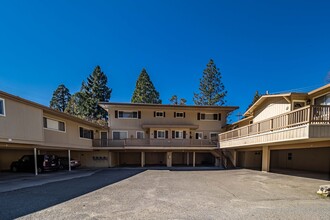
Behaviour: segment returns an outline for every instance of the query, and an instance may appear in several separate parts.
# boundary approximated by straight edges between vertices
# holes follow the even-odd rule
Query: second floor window
[[[1,99],[0,97],[0,114],[1,116],[5,116],[5,110],[4,99]]]
[[[185,118],[185,112],[174,112],[174,118]]]
[[[44,117],[43,118],[43,127],[49,129],[55,130],[58,131],[65,131],[65,123],[63,122],[48,118]]]
[[[79,128],[80,132],[80,138],[92,139],[95,137],[93,136],[94,134],[93,130],[82,128],[84,127],[81,127]]]
[[[198,113],[197,118],[199,120],[209,120],[207,121],[219,120],[220,122],[221,118],[221,113],[217,114],[218,113]]]
[[[139,111],[115,111],[115,118],[126,119],[140,119],[141,117],[141,112]]]

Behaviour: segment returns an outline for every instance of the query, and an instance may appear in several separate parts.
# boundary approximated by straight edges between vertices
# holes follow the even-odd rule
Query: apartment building
[[[289,93],[270,95],[264,95],[245,112],[245,118],[227,127],[228,131],[220,134],[219,139],[220,147],[236,166],[250,168],[265,171],[281,172],[287,170],[297,170],[330,174],[330,84],[324,86],[307,93]]]
[[[177,165],[193,166],[204,165],[219,165],[221,156],[217,144],[218,135],[226,124],[227,115],[238,107],[202,106],[190,106],[116,103],[103,103],[99,104],[109,112],[109,126],[104,127],[52,109],[34,102],[0,91],[0,170],[8,170],[12,161],[16,161],[24,155],[51,154],[70,157],[81,161],[83,167],[143,166],[154,165],[159,166],[163,165],[169,167]]]
[[[0,91],[0,170],[8,170],[12,161],[18,160],[22,155],[43,154],[55,154],[59,156],[68,156],[81,161],[83,166],[105,166],[108,164],[104,160],[96,159],[97,153],[93,151],[92,139],[96,138],[100,138],[102,134],[108,132],[108,127],[103,127],[98,125],[49,108],[44,106],[10,94]]]
[[[103,136],[98,140],[94,138],[94,149],[109,155],[110,160],[109,162],[110,166],[146,166],[153,165],[170,167],[183,165],[187,166],[210,165],[220,165],[220,159],[219,148],[217,145],[218,135],[226,124],[227,115],[238,107],[206,106],[167,105],[155,104],[112,103],[100,103],[101,107],[108,111],[109,119],[109,132],[108,136]]]

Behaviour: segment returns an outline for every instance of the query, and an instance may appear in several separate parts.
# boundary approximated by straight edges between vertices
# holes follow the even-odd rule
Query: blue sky
[[[80,0],[62,1],[28,1],[0,1],[0,89],[47,106],[54,90],[62,83],[68,87],[71,93],[77,92],[81,84],[98,64],[108,76],[108,84],[113,90],[110,102],[130,102],[136,80],[142,68],[146,68],[164,103],[168,103],[173,93],[188,100],[188,104],[192,104],[193,93],[198,92],[199,80],[208,61],[211,57],[220,69],[227,92],[227,105],[241,106],[239,111],[244,112],[251,101],[256,90],[262,93],[266,91],[273,93],[291,90],[308,91],[325,84],[325,78],[330,69],[330,1],[250,0],[162,0],[152,0],[84,1]]]

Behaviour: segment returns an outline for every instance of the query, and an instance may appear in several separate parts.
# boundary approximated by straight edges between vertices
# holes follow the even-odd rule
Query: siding
[[[4,117],[0,116],[0,137],[7,140],[10,138],[13,142],[18,141],[26,141],[27,143],[32,142],[41,142],[43,139],[43,131],[42,126],[43,128],[42,115],[43,115],[42,110],[33,107],[17,102],[13,101],[9,99],[5,99],[5,108],[6,116]]]
[[[256,109],[254,113],[254,117],[253,122],[254,123],[273,117],[290,111],[290,103],[288,103],[285,99],[281,98],[275,98],[267,101],[261,106]]]

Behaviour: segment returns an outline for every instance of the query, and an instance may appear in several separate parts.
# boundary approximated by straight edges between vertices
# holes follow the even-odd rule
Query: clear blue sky
[[[228,90],[227,105],[239,105],[241,113],[245,111],[256,90],[263,93],[267,90],[272,93],[296,89],[307,91],[325,84],[325,78],[330,69],[330,1],[305,0],[243,0],[239,1],[231,0],[150,0],[84,1],[80,0],[40,1],[23,1],[2,0],[0,5],[0,89],[47,106],[54,90],[62,83],[68,87],[71,93],[77,92],[81,84],[98,64],[108,76],[108,84],[113,90],[111,102],[129,102],[135,87],[135,82],[143,67],[147,70],[164,103],[168,103],[169,98],[174,94],[187,99],[188,104],[192,104],[193,93],[198,91],[199,80],[208,61],[211,57],[220,69],[226,89]]]

